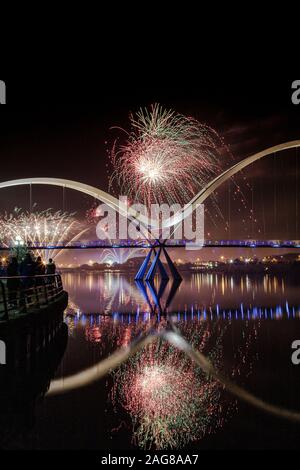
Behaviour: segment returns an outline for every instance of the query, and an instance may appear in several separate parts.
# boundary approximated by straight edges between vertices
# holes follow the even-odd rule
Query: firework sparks
[[[210,378],[182,352],[170,344],[159,339],[138,352],[112,373],[112,382],[107,380],[107,386],[112,387],[107,402],[112,404],[115,418],[111,423],[111,433],[118,433],[122,427],[132,430],[133,443],[140,448],[161,450],[173,448],[177,449],[184,448],[192,442],[196,442],[222,428],[238,407],[236,400],[224,392],[223,386]],[[188,317],[177,322],[177,327],[192,346],[202,353],[213,363],[214,367],[240,383],[252,372],[254,359],[252,346],[257,337],[260,322],[244,322],[236,337],[238,347],[230,354],[224,352],[224,346],[227,342],[227,322],[222,320],[212,321]],[[141,319],[134,321],[128,316],[117,321],[111,317],[94,316],[81,319],[81,333],[87,341],[97,346],[98,355],[102,358],[121,347],[126,347],[144,331],[151,331],[154,325],[153,320],[145,322]],[[162,319],[156,325],[159,331],[167,327],[167,319]],[[128,420],[124,413],[124,409],[128,415]]]
[[[133,427],[133,441],[139,448],[164,450],[172,448],[177,449],[186,447],[189,443],[198,441],[222,427],[236,409],[236,401],[223,393],[223,387],[203,373],[201,369],[189,360],[187,356],[171,345],[158,339],[131,358],[117,370],[113,373],[114,385],[112,392],[112,401],[117,409],[121,407],[127,411],[131,418]],[[214,365],[216,369],[223,370],[224,363],[223,339],[227,328],[225,322],[206,322],[189,319],[188,322],[180,321],[177,325],[182,334],[195,348],[203,353]],[[249,354],[251,342],[256,331],[247,325],[243,334],[241,349],[235,358],[233,365],[228,371],[229,376],[234,377],[251,373],[253,362]],[[157,329],[166,328],[166,320],[161,320]],[[123,345],[127,345],[126,328],[123,334]]]
[[[190,370],[183,370],[167,365],[157,364],[145,367],[139,372],[130,388],[129,402],[127,404],[128,410],[134,409],[136,413],[136,418],[140,420],[136,433],[136,438],[142,447],[149,445],[146,439],[152,437],[153,443],[157,449],[163,449],[167,447],[176,448],[180,447],[190,440],[194,440],[197,433],[203,432],[210,418],[207,409],[211,407],[211,402],[219,398],[219,392],[215,384],[199,381],[196,371]]]
[[[220,407],[220,400],[222,389],[215,381],[211,380],[181,352],[167,343],[157,340],[131,359],[115,373],[115,385],[113,389],[113,402],[121,404],[130,415],[133,423],[134,433],[134,440],[139,447],[161,449],[185,447],[188,443],[200,439],[222,425],[232,403],[227,406]],[[202,351],[210,347],[211,332],[208,326],[199,323],[191,322],[192,326],[189,330],[191,342],[197,341],[198,348]],[[220,344],[221,333],[218,338],[216,343],[209,353],[210,358],[215,364],[219,364],[222,352]]]
[[[141,109],[135,116],[131,115],[131,132],[128,136],[126,144],[118,148],[116,142],[111,153],[111,159],[114,167],[114,171],[110,179],[110,185],[117,181],[121,189],[134,201],[146,204],[166,202],[166,198],[168,203],[188,202],[200,188],[204,186],[219,170],[223,152],[227,150],[222,140],[214,130],[192,118],[177,114],[173,111],[164,110],[159,104],[152,106],[150,111]]]
[[[39,212],[35,209],[33,212],[23,211],[19,208],[16,208],[13,213],[6,213],[0,217],[0,221],[1,243],[7,247],[14,247],[16,239],[21,240],[25,246],[55,246],[66,245],[76,240],[88,230],[86,229],[82,230],[81,226],[74,218],[75,213],[62,212],[60,211],[55,212],[50,209]],[[46,260],[50,258],[55,259],[60,254],[60,250],[47,250],[41,249],[36,253]]]
[[[130,260],[135,258],[140,257],[145,255],[145,250],[141,248],[134,249],[126,248],[119,249],[111,248],[106,249],[102,250],[99,261],[100,264],[107,264],[112,265],[116,264],[121,265],[128,262]]]
[[[111,265],[118,264],[120,265],[125,263],[132,259],[140,257],[145,256],[145,248],[127,248],[117,249],[112,245],[121,240],[112,240],[109,235],[108,231],[103,227],[101,229],[101,238],[106,239],[108,243],[113,247],[109,248],[102,249],[98,262],[101,264],[107,264]],[[99,220],[99,215],[97,206],[93,205],[86,213],[86,219],[89,224],[96,224]],[[138,244],[142,244],[144,240],[139,240]]]
[[[127,195],[131,203],[142,203],[149,207],[153,203],[184,204],[188,202],[208,183],[224,170],[228,162],[234,160],[233,156],[223,140],[215,130],[191,117],[187,117],[170,110],[165,110],[159,104],[155,104],[149,109],[142,109],[134,115],[130,115],[131,130],[127,133],[126,143],[121,144],[116,140],[111,151],[108,152],[113,166],[113,170],[109,177],[110,189],[117,187],[121,193]],[[242,188],[234,176],[231,181],[232,185],[233,210],[237,210],[238,215],[245,233],[249,234],[249,224],[258,222],[251,211],[247,200],[251,198],[249,191],[251,187],[244,176]],[[218,228],[220,223],[223,224],[226,233],[231,235],[231,216],[227,212],[220,208],[219,201],[224,205],[224,198],[216,192],[212,196],[206,206],[205,212],[213,225],[211,229]],[[244,217],[240,216],[245,213]]]

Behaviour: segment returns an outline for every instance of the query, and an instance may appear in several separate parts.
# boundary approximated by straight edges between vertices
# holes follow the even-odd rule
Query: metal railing
[[[0,277],[0,321],[7,321],[22,314],[26,314],[35,308],[38,308],[52,303],[56,301],[63,291],[63,286],[60,274],[55,274],[51,275],[24,276],[10,277]]]

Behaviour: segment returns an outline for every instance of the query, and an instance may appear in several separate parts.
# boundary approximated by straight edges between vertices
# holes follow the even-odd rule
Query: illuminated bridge
[[[300,249],[300,240],[218,240],[206,240],[201,244],[196,244],[192,242],[181,240],[179,241],[169,240],[164,243],[152,242],[144,240],[138,242],[129,240],[121,240],[115,243],[109,244],[106,241],[98,240],[84,243],[80,242],[74,242],[63,245],[31,245],[25,246],[31,250],[77,250],[100,249],[108,249],[112,248],[117,249],[123,249],[128,248],[137,249],[153,249],[162,247],[171,248],[188,248],[192,249],[211,248],[241,248],[258,249],[262,248],[277,249]],[[0,251],[7,251],[11,249],[11,247],[3,246],[0,245]]]
[[[141,249],[150,250],[142,264],[135,278],[136,282],[145,280],[149,282],[153,282],[157,270],[159,270],[162,280],[169,280],[169,276],[161,260],[162,254],[165,257],[169,270],[174,281],[180,282],[182,278],[175,265],[168,254],[167,249],[184,248],[188,250],[194,250],[207,248],[232,248],[255,249],[265,248],[274,249],[300,249],[300,240],[290,240],[286,241],[272,240],[267,241],[261,240],[207,240],[202,244],[197,244],[181,240],[176,241],[172,240],[168,240],[164,242],[157,241],[152,243],[146,240],[141,240],[137,243],[130,240],[121,240],[115,243],[111,244],[101,240],[89,242],[88,243],[76,242],[58,246],[42,245],[37,246],[33,245],[26,246],[31,250],[89,250],[113,248],[114,249]],[[0,246],[0,250],[9,250],[9,247]]]
[[[183,241],[152,241],[154,230],[158,228],[158,221],[150,220],[132,207],[128,206],[109,194],[95,187],[79,182],[62,179],[43,177],[0,182],[0,189],[28,185],[30,189],[30,209],[32,205],[32,185],[49,185],[63,188],[63,201],[66,189],[71,189],[89,196],[104,204],[129,220],[140,223],[141,235],[148,240],[130,241],[118,241],[114,244],[103,241],[97,241],[85,243],[79,242],[71,243],[61,246],[28,246],[29,249],[35,250],[92,249],[99,249],[112,248],[116,249],[129,248],[149,249],[149,252],[138,273],[136,279],[141,281],[146,275],[146,280],[153,280],[157,267],[163,279],[169,279],[160,258],[164,254],[173,279],[181,278],[167,252],[167,248],[185,248],[191,250],[206,248],[257,248],[296,249],[300,248],[300,240],[271,240],[267,241],[255,240],[207,240],[198,245]],[[203,204],[216,190],[232,177],[256,162],[266,157],[278,154],[283,151],[300,148],[300,139],[275,146],[250,156],[229,168],[210,182],[180,211],[174,216],[163,222],[162,229],[172,227],[171,239],[183,220],[197,208],[199,204]],[[9,248],[0,245],[0,250],[8,250]],[[152,263],[147,275],[146,274],[150,263]]]

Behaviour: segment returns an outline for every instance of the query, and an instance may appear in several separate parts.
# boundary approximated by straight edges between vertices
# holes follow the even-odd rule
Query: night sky
[[[156,102],[183,114],[192,116],[216,129],[225,139],[237,161],[253,153],[274,145],[300,138],[300,107],[291,103],[291,85],[294,80],[278,79],[246,79],[238,76],[233,79],[202,79],[200,75],[192,81],[175,86],[170,81],[167,86],[143,85],[132,83],[128,86],[122,79],[105,84],[97,77],[76,83],[66,79],[53,82],[39,78],[17,81],[1,76],[7,86],[7,105],[0,107],[0,135],[1,181],[20,178],[43,176],[64,178],[81,181],[108,190],[107,149],[116,136],[110,127],[117,126],[128,128],[128,113]],[[300,227],[297,222],[299,201],[296,152],[283,153],[275,162],[273,158],[258,164],[247,170],[247,179],[254,189],[254,205],[257,222],[254,228],[247,224],[247,235],[252,230],[256,236],[271,238],[276,234],[282,238],[300,237]],[[11,209],[16,205],[27,208],[29,204],[28,189],[21,188],[2,191],[0,199],[0,210]],[[61,194],[59,189],[34,188],[33,199],[38,202],[40,208],[61,208]],[[68,191],[66,209],[78,211],[81,217],[91,204],[90,198]],[[232,204],[231,211],[231,238],[242,236],[241,221],[245,214],[238,214],[238,205]],[[215,227],[208,222],[207,231],[216,237],[226,237],[222,221]],[[227,217],[227,188],[220,190],[221,208],[224,213],[224,222]]]

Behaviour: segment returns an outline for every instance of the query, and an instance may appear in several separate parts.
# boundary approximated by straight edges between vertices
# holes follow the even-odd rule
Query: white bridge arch
[[[95,187],[79,182],[64,179],[43,177],[41,178],[32,178],[12,180],[0,183],[0,189],[24,185],[51,185],[74,190],[90,196],[105,204],[116,211],[132,220],[138,221],[144,229],[149,230],[149,227],[154,228],[158,227],[157,221],[150,220],[132,208],[128,207],[123,203],[113,196]],[[208,197],[225,182],[237,173],[259,160],[270,155],[286,150],[300,148],[300,140],[296,140],[278,145],[265,150],[248,157],[231,167],[209,183],[186,205],[185,209],[178,213],[173,217],[165,221],[162,228],[166,228],[171,226],[175,226],[183,221],[190,213],[194,211],[199,204],[203,204]]]
[[[128,207],[118,199],[111,195],[95,187],[80,182],[64,179],[45,177],[39,177],[35,178],[29,178],[13,180],[0,183],[0,189],[28,185],[44,185],[60,187],[77,191],[89,196],[105,204],[112,209],[131,220],[136,220],[141,223],[142,227],[146,232],[146,238],[149,238],[147,219],[133,209]]]
[[[300,147],[300,139],[295,141],[285,143],[272,147],[248,157],[236,164],[224,172],[209,183],[194,197],[186,207],[185,211],[179,212],[172,220],[172,225],[176,226],[175,225],[183,221],[185,212],[189,213],[194,211],[199,204],[203,204],[211,194],[232,177],[247,167],[260,160],[266,157],[286,150],[298,148]],[[166,227],[170,226],[170,218],[166,223]]]

